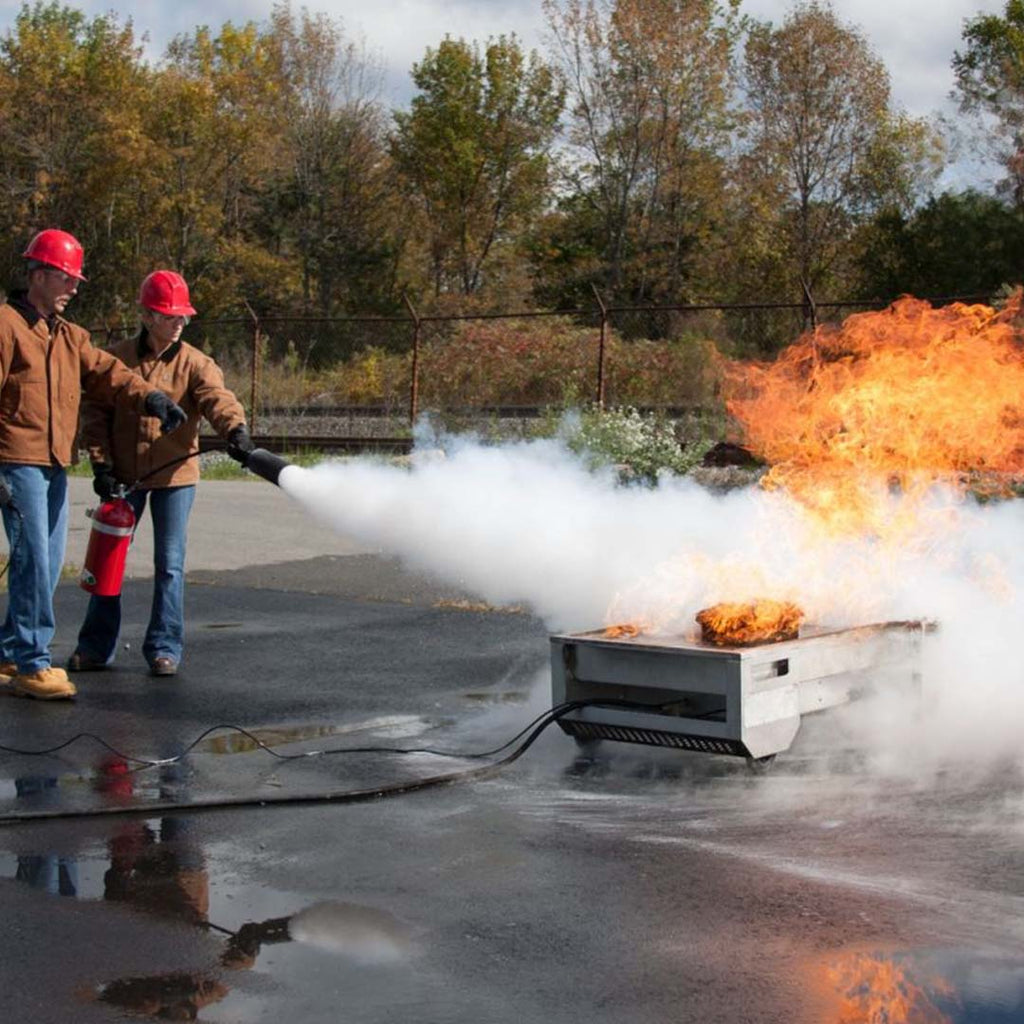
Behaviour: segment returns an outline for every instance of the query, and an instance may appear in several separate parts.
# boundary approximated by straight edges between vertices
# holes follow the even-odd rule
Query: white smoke
[[[294,941],[345,957],[364,965],[389,964],[406,958],[412,950],[412,930],[387,911],[372,907],[340,901],[329,900],[314,904],[294,914],[288,922],[289,935]]]
[[[406,468],[365,460],[325,464],[307,472],[282,474],[280,485],[314,514],[344,534],[402,558],[407,565],[464,588],[497,605],[526,604],[555,629],[601,626],[614,598],[653,576],[669,556],[696,541],[715,557],[750,544],[746,535],[754,519],[750,494],[715,496],[684,478],[653,489],[617,486],[613,472],[592,473],[558,442],[548,441],[489,446],[448,437],[446,453],[423,452]]]
[[[494,605],[525,604],[553,630],[593,630],[613,621],[642,621],[664,631],[691,632],[695,613],[715,601],[770,597],[796,600],[814,622],[843,625],[899,619],[934,619],[941,628],[927,640],[926,695],[913,711],[896,704],[872,723],[890,750],[926,757],[965,751],[1001,753],[1019,746],[1018,731],[1024,718],[1024,672],[1019,655],[1024,564],[1024,505],[1016,501],[980,507],[936,490],[919,534],[894,547],[871,538],[840,544],[812,535],[787,498],[752,487],[718,495],[687,479],[664,479],[657,488],[620,485],[612,472],[591,472],[557,440],[487,446],[468,439],[444,438],[444,452],[420,451],[406,467],[358,459],[282,473],[280,485],[314,514],[344,534],[401,558],[406,565],[473,592]]]

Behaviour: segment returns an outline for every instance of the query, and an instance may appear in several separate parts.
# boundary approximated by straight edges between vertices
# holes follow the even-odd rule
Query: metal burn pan
[[[920,646],[926,627],[922,622],[888,622],[850,628],[802,627],[798,639],[733,648],[677,636],[610,637],[599,631],[551,636],[552,705],[575,701],[600,702],[567,712],[558,720],[562,730],[579,741],[610,740],[764,759],[790,748],[803,715],[843,704],[884,678],[919,683]]]

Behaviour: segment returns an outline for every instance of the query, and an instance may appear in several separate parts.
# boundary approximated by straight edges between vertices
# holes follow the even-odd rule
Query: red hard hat
[[[157,270],[148,275],[141,284],[138,302],[149,310],[168,315],[195,315],[196,311],[190,303],[188,286],[184,278],[175,272],[167,270]]]
[[[22,256],[54,267],[82,281],[87,280],[81,272],[84,255],[83,247],[72,234],[57,229],[46,229],[34,235]]]

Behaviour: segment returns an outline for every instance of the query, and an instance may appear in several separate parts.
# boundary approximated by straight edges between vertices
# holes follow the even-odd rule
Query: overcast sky
[[[384,100],[393,105],[405,105],[411,93],[409,70],[429,46],[435,46],[446,34],[484,42],[488,37],[515,31],[528,48],[544,49],[541,0],[307,0],[293,0],[293,9],[319,10],[342,22],[349,37],[363,39],[370,51],[378,55],[388,69]],[[895,101],[910,113],[920,116],[953,109],[947,99],[952,83],[950,63],[954,51],[962,45],[963,21],[980,13],[1003,13],[1006,0],[834,0],[833,8],[843,21],[858,26],[890,71]],[[264,21],[272,6],[272,0],[137,0],[82,0],[67,3],[91,15],[113,10],[123,19],[131,14],[138,34],[149,34],[149,53],[155,60],[173,35],[191,31],[201,23],[217,29],[224,22]],[[743,12],[779,23],[793,4],[788,0],[743,0]],[[5,29],[22,4],[0,0]]]

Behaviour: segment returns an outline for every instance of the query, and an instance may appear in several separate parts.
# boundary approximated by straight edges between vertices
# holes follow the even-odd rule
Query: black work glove
[[[93,463],[92,467],[94,475],[93,484],[93,491],[104,501],[110,501],[122,485],[113,474],[111,465],[104,463]]]
[[[171,432],[186,422],[187,414],[162,391],[152,391],[145,400],[145,408],[148,413],[158,418],[161,423],[161,433],[166,434]]]
[[[245,466],[248,460],[248,455],[256,448],[246,425],[243,424],[233,429],[228,436],[227,454],[236,461]]]

